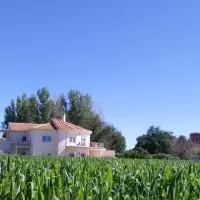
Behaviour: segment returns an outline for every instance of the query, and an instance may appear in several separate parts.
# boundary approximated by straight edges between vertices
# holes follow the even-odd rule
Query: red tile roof
[[[53,119],[52,121],[51,119],[51,124],[56,128],[54,129],[69,130],[75,130],[81,132],[85,132],[90,131],[86,129],[79,126],[77,126],[71,123],[62,121],[62,120],[57,119]]]
[[[44,124],[38,124],[31,129],[38,130],[54,130],[54,129],[51,124],[52,123],[48,123]]]
[[[9,122],[8,127],[8,129],[15,131],[27,131],[33,128],[33,127],[38,125],[39,124],[27,123],[21,123]]]
[[[25,123],[23,123],[9,122],[8,127],[9,130],[16,131],[21,131],[38,130],[65,130],[74,131],[78,132],[83,133],[83,132],[92,133],[92,131],[86,129],[68,122],[63,122],[62,120],[56,119],[52,119],[49,123],[43,124]]]

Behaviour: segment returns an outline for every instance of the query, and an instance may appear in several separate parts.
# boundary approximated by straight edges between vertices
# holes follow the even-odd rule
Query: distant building
[[[192,144],[191,152],[194,154],[200,153],[200,133],[195,133],[197,132],[193,133],[190,133],[190,140]]]
[[[43,124],[23,123],[18,123],[10,122],[7,129],[1,131],[6,133],[6,140],[0,142],[0,151],[3,152],[15,154],[40,155],[48,155],[75,156],[81,156],[85,157],[89,156],[94,157],[115,157],[115,151],[108,150],[104,148],[104,144],[100,143],[90,142],[90,136],[93,132],[65,121],[63,120],[53,119],[48,123]]]

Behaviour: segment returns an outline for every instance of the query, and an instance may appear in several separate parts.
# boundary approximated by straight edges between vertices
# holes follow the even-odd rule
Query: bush
[[[159,153],[157,154],[149,154],[146,150],[142,149],[137,149],[139,150],[130,149],[132,150],[127,150],[124,154],[116,155],[116,157],[120,158],[124,157],[124,158],[141,159],[168,159],[166,160],[175,159],[180,159],[179,157],[170,155],[170,154]]]
[[[117,153],[116,152],[115,157],[119,158],[123,158],[124,156],[124,154],[122,153]]]
[[[179,157],[170,155],[171,154],[157,153],[159,154],[154,154],[153,153],[152,158],[157,159],[165,159],[169,160],[174,159],[179,159]]]
[[[126,158],[130,158],[143,159],[147,159],[151,158],[151,154],[150,154],[145,150],[141,149],[139,150],[135,150],[131,149],[133,150],[129,150],[124,153],[124,157]]]

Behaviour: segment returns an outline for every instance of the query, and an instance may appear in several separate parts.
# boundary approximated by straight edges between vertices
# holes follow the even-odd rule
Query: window
[[[45,142],[46,142],[46,136],[42,136],[42,141]]]
[[[42,141],[45,142],[51,142],[51,136],[42,136]]]
[[[74,137],[70,137],[70,142],[76,143],[74,142],[76,142],[76,138]]]
[[[47,136],[47,142],[51,142],[51,136]]]
[[[23,142],[27,141],[27,137],[26,136],[22,136],[22,140]]]
[[[83,137],[81,139],[81,146],[86,146],[86,139],[87,138]]]

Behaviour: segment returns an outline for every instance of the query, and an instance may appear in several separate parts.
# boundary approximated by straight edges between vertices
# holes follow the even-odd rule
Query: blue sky
[[[157,125],[164,129],[173,131],[175,135],[182,134],[188,136],[190,132],[200,131],[200,37],[200,14],[199,10],[200,2],[179,0],[175,1],[162,1],[158,0],[144,1],[135,1],[131,0],[121,1],[116,0],[54,1],[45,0],[23,1],[8,1],[0,1],[0,71],[1,75],[0,82],[0,119],[3,120],[4,109],[11,99],[25,92],[29,95],[44,86],[48,87],[53,97],[72,88],[91,94],[98,108],[103,114],[104,119],[118,128],[126,138],[128,148],[134,147],[138,136],[144,133],[150,125]]]

